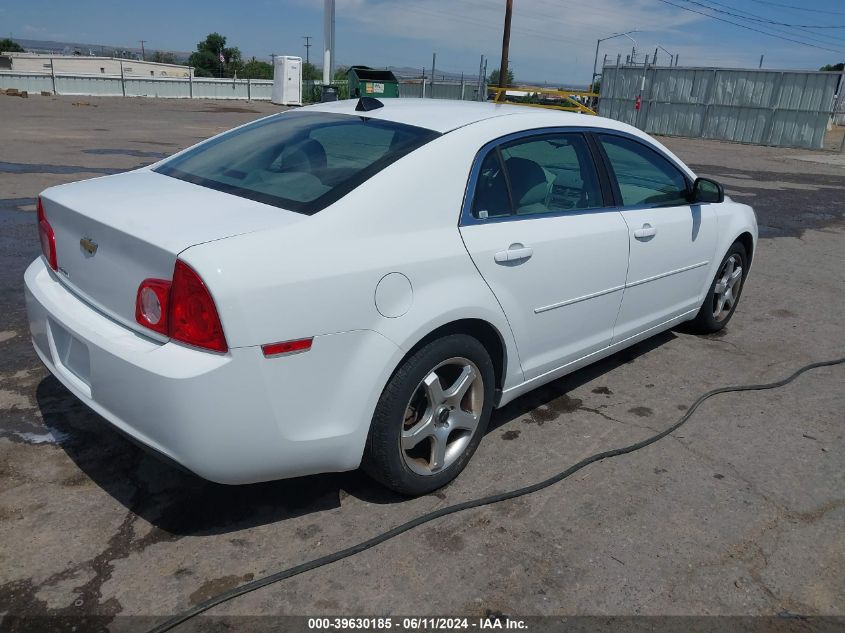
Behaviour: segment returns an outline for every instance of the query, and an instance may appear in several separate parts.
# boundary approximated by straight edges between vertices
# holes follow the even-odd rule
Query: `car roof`
[[[381,100],[383,107],[365,112],[355,111],[358,100],[354,99],[316,104],[302,109],[367,117],[420,127],[444,133],[484,120],[505,116],[519,116],[525,119],[526,128],[546,125],[553,126],[579,126],[619,128],[619,123],[605,118],[564,111],[515,105],[468,101],[408,98],[392,98]]]

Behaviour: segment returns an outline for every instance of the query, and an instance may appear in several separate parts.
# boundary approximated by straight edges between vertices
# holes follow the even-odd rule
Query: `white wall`
[[[11,57],[11,70],[25,73],[36,72],[51,73],[51,59],[54,72],[68,74],[89,74],[120,75],[122,63],[124,75],[128,77],[166,77],[187,78],[193,70],[186,66],[103,57],[69,56],[59,56],[7,53],[3,56]]]

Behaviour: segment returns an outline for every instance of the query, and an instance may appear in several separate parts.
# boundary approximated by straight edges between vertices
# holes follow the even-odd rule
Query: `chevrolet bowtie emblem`
[[[90,257],[96,254],[98,248],[98,244],[90,238],[86,237],[80,238],[80,246]]]

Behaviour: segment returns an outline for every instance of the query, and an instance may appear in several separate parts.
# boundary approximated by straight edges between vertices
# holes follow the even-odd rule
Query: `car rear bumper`
[[[206,479],[232,485],[324,472],[350,470],[359,465],[372,413],[386,379],[401,357],[400,348],[382,336],[366,329],[315,337],[310,352],[267,360],[259,347],[232,348],[225,354],[209,353],[171,342],[160,344],[134,332],[101,314],[69,291],[39,257],[25,272],[27,310],[34,348],[51,373],[88,406],[127,435]]]

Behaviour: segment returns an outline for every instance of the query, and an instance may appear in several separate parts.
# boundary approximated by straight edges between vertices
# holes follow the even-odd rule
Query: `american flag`
[[[225,59],[222,51],[219,54],[219,60],[221,64],[223,64],[225,63]]]

